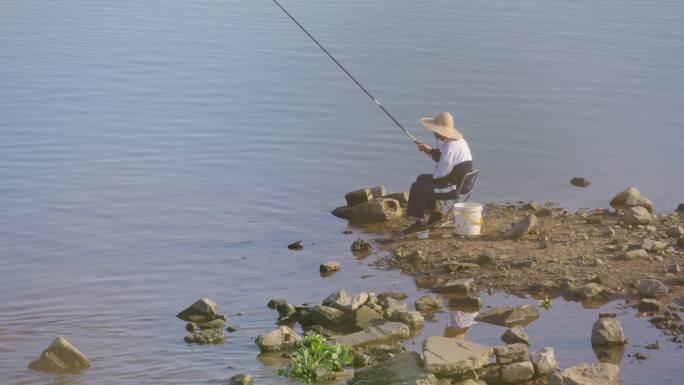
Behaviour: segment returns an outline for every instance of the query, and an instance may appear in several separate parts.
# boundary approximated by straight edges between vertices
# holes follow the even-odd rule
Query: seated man
[[[427,118],[421,118],[422,124],[431,131],[437,140],[442,142],[439,149],[434,149],[419,140],[415,142],[419,151],[424,152],[430,156],[434,161],[438,162],[437,168],[433,174],[421,174],[411,186],[407,212],[408,216],[416,218],[415,222],[403,231],[405,235],[426,230],[432,225],[443,219],[443,214],[435,208],[436,193],[451,191],[450,186],[458,186],[464,175],[473,170],[472,156],[467,143],[462,134],[455,128],[452,115],[447,112],[442,112],[433,119]],[[425,214],[427,210],[432,211],[429,220],[425,221]]]

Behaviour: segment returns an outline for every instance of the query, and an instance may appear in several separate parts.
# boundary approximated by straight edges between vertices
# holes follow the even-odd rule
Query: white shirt
[[[440,178],[446,176],[452,171],[453,167],[465,161],[472,161],[472,155],[465,139],[455,140],[449,140],[444,141],[440,147],[441,156],[436,169],[433,174],[433,178]]]

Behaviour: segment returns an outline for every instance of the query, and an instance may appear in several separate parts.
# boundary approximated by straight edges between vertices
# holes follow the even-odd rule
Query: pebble
[[[300,240],[292,243],[288,245],[288,249],[293,250],[301,250],[304,248],[304,244],[303,241]]]

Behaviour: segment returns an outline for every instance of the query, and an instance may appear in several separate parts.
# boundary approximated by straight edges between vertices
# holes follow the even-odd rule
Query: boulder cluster
[[[338,217],[346,219],[353,223],[384,222],[399,218],[403,215],[403,210],[408,203],[408,192],[391,193],[387,194],[383,185],[355,190],[345,194],[346,206],[342,206],[333,210],[332,214]]]
[[[305,333],[319,333],[342,344],[354,347],[382,344],[392,344],[410,338],[412,330],[422,327],[424,319],[419,311],[410,311],[406,303],[400,301],[406,297],[400,293],[389,292],[378,295],[369,292],[349,293],[342,288],[328,295],[320,304],[304,304],[295,306],[284,300],[276,299],[269,301],[268,307],[278,311],[278,328],[258,336],[255,342],[264,353],[291,349],[301,337],[292,329],[296,323],[300,324]]]
[[[228,317],[227,315],[220,312],[218,304],[209,298],[201,298],[178,314],[177,317],[188,322],[185,327],[190,334],[184,337],[184,341],[188,343],[207,344],[215,344],[223,342],[225,338],[225,334],[222,330]]]

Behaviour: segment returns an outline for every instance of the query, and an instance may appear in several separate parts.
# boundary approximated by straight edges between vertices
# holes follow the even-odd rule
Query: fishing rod
[[[373,95],[337,60],[330,53],[322,44],[283,7],[277,0],[273,0],[276,5],[305,33],[332,59],[334,63],[338,65],[365,93],[399,128],[415,142],[417,142],[416,137],[411,134]]]

